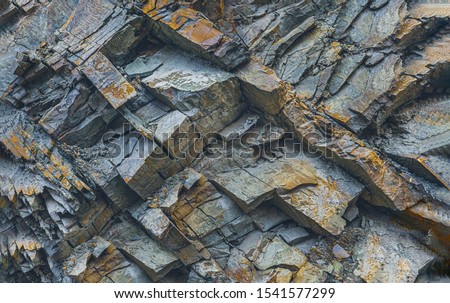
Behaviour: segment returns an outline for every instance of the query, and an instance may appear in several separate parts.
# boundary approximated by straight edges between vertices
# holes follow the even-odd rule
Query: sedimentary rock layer
[[[450,191],[450,5],[445,1],[365,0],[193,1],[159,0],[131,1],[109,0],[0,0],[0,282],[391,282],[446,281],[449,275]]]

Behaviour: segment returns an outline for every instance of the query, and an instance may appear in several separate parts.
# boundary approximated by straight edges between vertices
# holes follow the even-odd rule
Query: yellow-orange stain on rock
[[[204,49],[208,49],[219,44],[223,37],[223,33],[215,29],[210,21],[204,19],[200,19],[196,22],[188,25],[178,32],[192,42],[199,45]]]

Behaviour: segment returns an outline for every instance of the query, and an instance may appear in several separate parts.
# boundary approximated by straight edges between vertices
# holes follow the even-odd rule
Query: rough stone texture
[[[128,83],[107,58],[101,53],[96,53],[83,65],[82,70],[85,75],[102,94],[115,109],[120,107],[131,99],[136,96],[136,92],[132,85]]]
[[[184,55],[178,50],[168,48],[164,48],[152,56],[149,60],[156,60],[164,63],[150,75],[142,80],[145,86],[163,102],[172,108],[177,109],[189,117],[194,124],[197,130],[203,134],[217,132],[238,118],[243,109],[245,109],[245,105],[240,102],[241,94],[237,78],[233,75],[186,54]]]
[[[80,0],[0,1],[0,282],[298,282],[398,282],[447,281],[450,252],[450,86],[450,5],[443,1],[368,0],[230,1],[162,1]]]
[[[180,47],[195,52],[201,56],[210,60],[226,69],[231,70],[240,65],[248,60],[249,55],[245,47],[236,42],[216,28],[212,22],[206,18],[199,12],[186,6],[174,2],[178,1],[169,1],[147,0],[140,9],[145,15],[149,17],[151,29],[154,34],[167,42],[175,44]]]

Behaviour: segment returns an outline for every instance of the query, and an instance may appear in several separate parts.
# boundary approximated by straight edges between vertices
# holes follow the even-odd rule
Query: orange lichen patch
[[[54,165],[46,165],[44,173],[47,177],[56,178],[57,180],[61,180],[63,187],[69,190],[73,185],[76,189],[80,191],[84,189],[90,190],[89,188],[85,183],[75,176],[75,175],[68,166],[63,163],[62,157],[58,154],[54,152],[49,156],[50,162]],[[67,180],[71,180],[70,182]]]
[[[52,181],[56,180],[52,174],[46,169],[41,169],[43,176],[47,179],[51,181]]]
[[[152,18],[156,21],[164,17],[166,15],[164,14],[159,15],[158,13],[158,10],[151,10],[153,11],[149,11],[146,15]]]
[[[90,190],[90,189],[84,182],[77,178],[72,181],[73,187],[74,185],[76,189],[80,191],[84,190],[82,189]]]
[[[129,98],[136,96],[136,92],[134,88],[127,82],[123,82],[118,84],[112,83],[100,91],[103,92],[102,93],[111,104],[114,108],[118,108],[128,101]]]
[[[240,264],[238,268],[233,270],[229,269],[224,270],[228,276],[232,278],[236,281],[242,283],[250,283],[254,280],[253,279],[254,272],[247,270],[249,269],[243,266],[245,266],[250,267],[251,265],[250,261],[247,260],[248,264]]]
[[[155,9],[156,8],[156,4],[157,0],[149,0],[143,5],[142,9],[141,7],[142,12],[147,13]]]
[[[45,178],[54,183],[60,181],[63,187],[71,191],[73,185],[76,189],[81,190],[86,189],[90,191],[89,187],[72,172],[71,168],[64,164],[61,156],[56,152],[51,152],[46,145],[35,140],[32,129],[29,133],[19,126],[9,130],[5,137],[1,137],[1,141],[5,146],[16,158],[28,161],[37,161],[35,165]],[[22,187],[18,190],[29,196],[35,194],[36,188],[34,187]],[[52,147],[55,144],[51,143]]]
[[[195,20],[199,19],[198,12],[192,9],[188,8],[181,8],[176,11],[170,15],[166,18],[163,18],[161,21],[170,27],[174,30],[178,30],[180,28],[189,20]]]
[[[86,76],[96,87],[113,107],[117,109],[129,100],[137,95],[136,91],[132,85],[126,81],[126,80],[106,57],[100,53],[96,53],[82,66],[81,70]]]
[[[21,186],[20,188],[16,188],[16,192],[21,193],[28,196],[32,196],[38,194],[42,192],[41,190],[37,190],[39,189],[34,185],[31,185],[27,186]]]
[[[341,43],[340,43],[336,41],[335,41],[331,43],[330,46],[335,49],[340,49],[341,47]]]
[[[171,15],[168,21],[165,21],[163,18],[162,22],[167,25],[174,30],[177,30],[183,26],[188,20],[188,19],[176,13],[175,13]]]
[[[23,159],[28,160],[32,157],[32,155],[29,149],[23,144],[24,138],[21,136],[17,136],[17,133],[21,133],[13,129],[14,130],[9,130],[6,136],[1,139],[1,141],[5,146],[15,157]]]
[[[215,29],[210,21],[204,19],[200,19],[193,23],[188,25],[178,32],[182,35],[182,36],[194,43],[201,46],[203,49],[207,50],[219,44],[224,36],[223,33]]]
[[[328,104],[326,105],[325,106],[325,112],[330,116],[336,120],[345,123],[345,124],[348,123],[351,117],[350,115],[345,116],[341,114],[339,114],[339,110],[335,110],[334,106]]]
[[[160,9],[174,2],[174,0],[149,0],[143,5],[144,6],[140,9],[146,14],[156,9]]]
[[[64,177],[61,181],[62,186],[66,189],[69,190],[72,188],[72,187],[69,181],[65,178]]]
[[[307,262],[294,274],[292,283],[319,283],[324,282],[325,278],[325,275],[323,271],[317,267],[308,262]]]

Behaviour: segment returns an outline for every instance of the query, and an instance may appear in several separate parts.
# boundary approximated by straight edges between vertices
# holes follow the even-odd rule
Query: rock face
[[[450,4],[437,1],[371,0],[231,1],[158,1],[82,0],[0,1],[0,282],[349,282],[405,282],[446,280],[449,274],[450,242]]]

